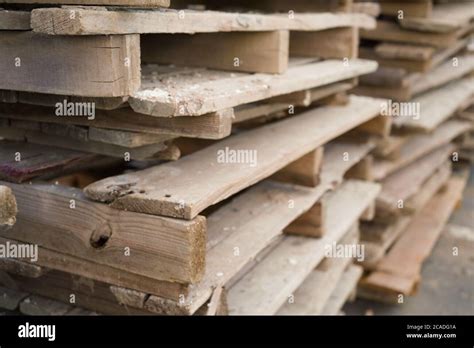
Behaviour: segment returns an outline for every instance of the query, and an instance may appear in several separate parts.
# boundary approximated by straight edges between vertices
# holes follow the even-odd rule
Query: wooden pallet
[[[328,149],[326,156],[329,161],[323,166],[321,182],[317,187],[304,189],[289,184],[263,183],[248,191],[214,213],[208,218],[207,265],[203,280],[196,286],[187,287],[176,283],[162,282],[138,275],[146,270],[130,273],[133,264],[126,258],[126,265],[120,266],[123,262],[114,261],[107,267],[107,254],[113,260],[109,247],[102,249],[101,258],[92,247],[88,253],[83,247],[71,245],[71,241],[78,237],[65,238],[69,232],[61,231],[61,239],[66,243],[54,251],[56,243],[51,243],[56,239],[52,234],[57,227],[50,223],[58,218],[51,216],[55,202],[45,207],[47,209],[37,216],[32,224],[21,218],[14,233],[2,235],[14,243],[13,239],[39,244],[42,257],[39,261],[41,265],[121,286],[138,288],[149,294],[154,294],[149,303],[155,303],[154,311],[174,313],[193,313],[211,297],[214,288],[221,282],[234,276],[288,225],[301,214],[312,207],[326,190],[342,179],[344,172],[360,160],[362,154],[370,150],[366,145],[348,144]],[[29,221],[33,216],[25,204],[36,203],[25,199],[24,204],[19,194],[20,210]],[[130,239],[125,244],[131,246],[135,261],[139,261],[140,246],[134,246]],[[41,228],[41,231],[51,231],[50,236],[35,232],[34,226],[41,226],[45,223],[50,224],[50,228]],[[240,245],[240,258],[228,258],[229,252],[234,253],[235,245]],[[91,231],[87,226],[81,226],[79,218],[77,233]],[[114,227],[114,233],[107,242],[114,244],[113,239],[119,235]],[[295,201],[295,209],[288,209],[288,200]],[[344,161],[342,155],[347,152],[350,156],[350,161]],[[82,205],[77,197],[77,208],[73,215],[77,217],[77,210]],[[162,259],[157,265],[164,268],[166,264]],[[255,239],[255,229],[259,230],[259,240]],[[185,303],[179,303],[180,296],[185,296]],[[28,186],[29,193],[33,187],[40,189],[38,185]],[[164,308],[156,303],[167,303],[168,307]],[[65,203],[69,202],[71,195],[66,195]],[[129,215],[122,221],[128,221],[133,215]],[[151,239],[146,245],[156,245]],[[265,224],[270,220],[274,220],[273,225]],[[90,207],[93,211],[99,211],[98,207]],[[86,256],[80,259],[71,255]],[[136,216],[143,221],[144,215]],[[88,233],[81,238],[90,238]],[[120,267],[124,269],[119,271],[114,267]],[[236,228],[224,228],[230,225]],[[46,197],[53,197],[50,192]],[[147,265],[151,258],[147,257]],[[270,202],[268,197],[274,197]],[[102,217],[105,211],[101,209]],[[253,221],[250,225],[246,221]],[[41,222],[43,214],[45,219]],[[43,197],[42,202],[47,202]]]
[[[61,5],[65,4],[82,5],[91,5],[114,6],[122,6],[145,7],[168,7],[170,4],[170,0],[4,0],[3,3],[12,4],[56,4]]]

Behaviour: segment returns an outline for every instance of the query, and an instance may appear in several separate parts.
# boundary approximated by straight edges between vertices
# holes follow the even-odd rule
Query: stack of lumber
[[[367,14],[351,12],[351,1],[309,1],[293,11],[291,1],[261,2],[234,2],[238,12],[225,10],[214,0],[184,10],[188,3],[177,1],[170,10],[166,0],[103,0],[85,1],[35,0],[15,0],[2,3],[0,34],[1,77],[0,132],[0,183],[12,189],[19,207],[15,225],[0,232],[0,243],[16,249],[26,244],[38,246],[38,259],[6,257],[0,260],[1,307],[27,314],[256,314],[338,314],[346,301],[353,298],[362,271],[350,253],[337,253],[337,246],[355,247],[359,239],[359,219],[370,220],[380,185],[372,182],[370,153],[376,145],[376,136],[390,127],[389,119],[379,116],[384,100],[347,94],[357,84],[359,76],[376,71],[378,63],[358,58],[359,28],[375,28],[375,20]]]
[[[362,32],[363,44],[360,55],[379,61],[380,69],[375,73],[363,78],[357,92],[364,95],[389,98],[389,110],[382,113],[393,119],[392,129],[381,138],[374,152],[376,158],[373,167],[374,179],[383,186],[376,200],[374,221],[364,223],[361,228],[361,236],[366,248],[366,258],[362,263],[365,273],[360,283],[358,294],[363,297],[386,302],[402,303],[405,297],[416,293],[420,281],[422,263],[430,254],[451,214],[461,199],[467,175],[453,172],[452,162],[457,163],[469,153],[464,151],[472,146],[471,137],[474,121],[470,113],[474,100],[474,54],[467,49],[469,38],[473,31],[474,11],[472,3],[453,1],[433,4],[429,1],[390,1],[380,0],[381,12],[386,17],[381,17],[375,30]]]

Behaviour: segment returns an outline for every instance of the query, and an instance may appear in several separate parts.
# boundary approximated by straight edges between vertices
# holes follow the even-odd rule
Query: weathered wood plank
[[[21,4],[40,4],[81,5],[91,5],[114,6],[124,6],[147,7],[169,7],[170,3],[170,0],[3,0],[2,3]]]
[[[218,202],[243,189],[273,174],[295,160],[350,129],[376,116],[380,111],[381,100],[356,97],[351,97],[351,102],[345,106],[321,107],[288,119],[233,136],[191,155],[185,157],[176,163],[168,163],[139,172],[102,180],[87,187],[84,192],[91,199],[110,203],[115,208],[190,219],[207,207]],[[229,150],[235,155],[236,151],[246,149],[243,154],[247,157],[238,161],[229,158]],[[285,145],[280,147],[268,143],[269,136]],[[191,183],[213,181],[213,185],[191,185]],[[163,186],[157,187],[156,182],[162,182]]]
[[[234,113],[232,109],[221,110],[217,112],[197,117],[162,118],[139,114],[128,108],[122,108],[110,111],[106,110],[95,110],[95,114],[93,122],[85,117],[59,117],[54,114],[55,110],[47,107],[18,104],[0,104],[0,118],[6,118],[58,124],[75,125],[87,127],[93,127],[121,131],[136,132],[159,135],[167,137],[177,136],[208,139],[220,139],[230,135],[232,126]]]
[[[374,200],[380,188],[377,184],[353,181],[349,181],[344,184],[334,193],[328,206],[328,233],[320,239],[291,236],[287,236],[268,256],[241,279],[229,290],[228,301],[230,314],[274,314],[312,271],[322,260],[325,255],[325,245],[337,242],[348,232],[368,205]],[[344,220],[339,217],[341,209],[346,212]]]
[[[258,74],[228,73],[220,71],[204,70],[174,69],[170,68],[163,70],[158,66],[143,66],[142,88],[129,99],[130,105],[136,112],[163,117],[180,116],[196,116],[229,108],[301,90],[315,88],[375,71],[378,65],[374,62],[359,60],[352,60],[346,65],[341,61],[331,60],[321,62],[292,66],[284,74],[278,75]]]
[[[2,76],[0,83],[0,89],[67,95],[98,97],[110,97],[127,96],[137,91],[140,86],[140,44],[138,35],[78,37],[54,37],[28,32],[5,31],[0,33],[0,72]]]
[[[205,243],[205,218],[198,217],[191,221],[177,220],[116,210],[101,204],[90,202],[83,197],[80,190],[52,185],[22,185],[10,184],[16,197],[19,210],[17,223],[10,231],[2,231],[2,237],[25,241],[71,255],[93,260],[98,263],[107,265],[152,278],[184,283],[195,282],[201,278],[204,271]],[[124,248],[129,247],[129,254]],[[70,207],[74,203],[74,208]]]
[[[398,17],[401,10],[404,17],[420,17],[425,18],[430,17],[432,13],[433,5],[431,0],[410,1],[396,0],[384,0],[379,2],[381,7],[381,13],[385,15],[391,16]]]

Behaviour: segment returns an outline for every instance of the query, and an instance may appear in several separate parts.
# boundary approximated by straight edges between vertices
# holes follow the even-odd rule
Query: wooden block
[[[19,211],[17,224],[9,231],[2,232],[2,236],[39,245],[71,255],[92,259],[98,263],[111,266],[155,279],[167,280],[185,283],[196,282],[201,278],[204,270],[205,242],[205,219],[201,217],[188,221],[169,219],[114,210],[105,205],[89,202],[82,195],[80,190],[51,185],[20,185],[12,184],[11,186],[17,199]],[[125,247],[129,247],[131,257],[126,256]],[[72,199],[75,203],[75,209],[69,209]]]
[[[317,57],[325,59],[339,58],[342,59],[353,59],[358,57],[359,35],[359,29],[354,27],[350,28],[342,28],[330,29],[322,31],[314,32],[292,31],[290,38],[290,53],[292,56],[311,57]]]
[[[72,310],[72,306],[42,297],[38,296],[32,295],[23,300],[20,304],[19,308],[21,313],[25,315],[38,316],[55,315],[53,316],[64,315],[71,310]]]
[[[209,33],[189,35],[185,34],[143,36],[141,42],[141,53],[142,61],[146,63],[171,64],[186,66],[206,67],[215,69],[278,74],[284,73],[288,67],[289,31],[270,31],[268,32],[257,32]],[[189,47],[192,47],[193,54],[189,54]]]
[[[346,178],[363,180],[368,181],[374,181],[373,167],[374,161],[372,156],[368,155],[351,168],[345,175]]]
[[[393,121],[393,117],[388,117],[385,115],[381,115],[371,120],[366,122],[355,129],[356,131],[371,134],[378,136],[384,137],[388,137],[391,132]]]
[[[30,23],[30,13],[26,11],[12,11],[0,9],[0,30],[31,30]]]
[[[12,311],[17,310],[20,304],[29,294],[26,292],[24,292],[0,286],[0,308],[10,310]]]
[[[232,73],[199,69],[194,70],[188,69],[168,68],[164,69],[156,66],[143,66],[143,74],[142,89],[133,95],[129,101],[132,108],[139,113],[163,117],[180,116],[196,116],[262,100],[276,96],[319,87],[375,71],[377,63],[360,60],[353,60],[345,67],[341,61],[333,60],[292,66],[283,75]],[[196,90],[196,85],[202,87]],[[239,93],[235,93],[236,89]]]
[[[326,209],[327,203],[324,198],[319,202],[318,202],[307,212],[295,220],[289,226],[285,228],[285,233],[310,237],[322,237],[326,231],[325,227],[325,223]]]
[[[0,83],[0,89],[68,95],[98,97],[111,97],[126,96],[132,94],[140,88],[140,50],[139,35],[72,37],[53,37],[27,32],[13,32],[2,32],[0,36],[0,59],[2,63],[0,67],[0,72],[3,77]]]
[[[323,161],[324,151],[323,147],[317,148],[319,149],[314,150],[288,165],[284,168],[272,176],[272,179],[279,181],[292,183],[299,185],[314,187],[318,185],[320,181],[319,175]]]
[[[190,219],[207,207],[273,174],[295,160],[355,126],[372,118],[379,112],[380,100],[351,97],[351,102],[346,106],[317,108],[298,116],[243,133],[226,139],[199,152],[186,157],[176,164],[168,163],[132,174],[102,180],[89,186],[85,190],[86,195],[92,199],[109,203],[115,208]],[[229,163],[229,150],[235,151],[239,149],[249,149],[254,152],[243,152],[248,156],[253,154],[259,156],[250,162],[250,157],[243,163]],[[186,180],[182,174],[175,176],[178,172],[192,174],[192,182],[208,181],[212,178],[213,185],[201,185],[191,192]],[[278,146],[268,146],[268,136],[286,145],[285,152],[280,151]],[[164,185],[157,189],[155,184],[160,180]],[[195,172],[197,168],[210,169]],[[129,194],[123,195],[124,187]]]
[[[0,228],[6,228],[10,227],[14,225],[16,221],[16,216],[18,211],[15,197],[10,187],[5,186],[0,186]]]
[[[91,5],[114,6],[124,6],[147,7],[169,7],[170,3],[170,0],[4,0],[3,3],[22,4],[44,4],[73,5]]]

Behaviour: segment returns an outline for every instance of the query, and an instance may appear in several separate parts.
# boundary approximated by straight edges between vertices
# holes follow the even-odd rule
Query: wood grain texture
[[[86,200],[82,195],[80,190],[52,185],[21,185],[11,184],[19,209],[17,224],[10,230],[1,232],[3,237],[33,243],[59,252],[92,260],[96,262],[151,278],[186,283],[198,282],[204,272],[205,244],[205,219],[201,217],[188,221],[170,219],[115,210],[101,204],[96,204]],[[131,257],[127,256],[125,247],[129,247]],[[76,208],[70,209],[72,199]]]
[[[16,221],[16,216],[18,212],[16,200],[11,188],[4,186],[0,186],[0,229],[5,229],[14,225]]]
[[[361,60],[351,60],[348,65],[344,66],[342,61],[334,60],[328,60],[320,62],[291,66],[286,73],[279,75],[234,73],[200,69],[167,68],[152,65],[143,67],[142,88],[129,99],[130,105],[136,112],[151,115],[163,117],[182,116],[197,116],[265,99],[306,89],[315,88],[375,71],[378,65],[374,62]]]
[[[0,72],[3,77],[0,83],[0,89],[67,95],[98,97],[110,97],[127,96],[137,91],[140,86],[140,44],[138,35],[118,36],[70,37],[54,37],[28,32],[5,31],[0,34],[0,59],[2,63],[0,67]]]
[[[318,108],[289,119],[262,127],[231,137],[191,155],[185,157],[176,163],[168,163],[139,172],[106,179],[89,186],[85,189],[86,195],[92,199],[110,203],[114,208],[190,219],[207,207],[273,174],[287,165],[333,138],[362,123],[376,116],[379,112],[381,100],[356,97],[351,97],[351,102],[345,106],[335,106]],[[257,155],[257,163],[220,163],[218,154],[224,154],[229,150],[241,150],[246,149]],[[269,146],[268,136],[285,145],[281,147]],[[197,182],[208,182],[212,180],[213,185],[190,185]],[[162,182],[163,186],[157,187],[156,182]]]

